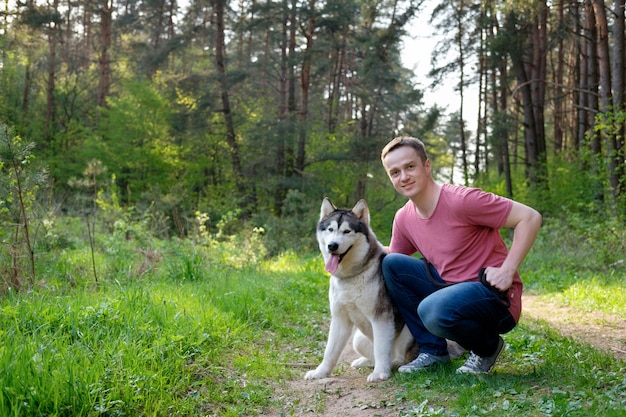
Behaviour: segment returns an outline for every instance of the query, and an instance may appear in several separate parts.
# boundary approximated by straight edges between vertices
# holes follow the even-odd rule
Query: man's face
[[[389,177],[393,185],[397,192],[409,198],[416,196],[425,188],[431,177],[431,167],[429,159],[423,164],[417,153],[411,146],[401,146],[388,153],[384,159],[384,166]]]

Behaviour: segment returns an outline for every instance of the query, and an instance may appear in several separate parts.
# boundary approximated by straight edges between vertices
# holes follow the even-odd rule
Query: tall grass
[[[194,401],[187,400],[190,386],[198,382],[190,368],[200,353],[208,363],[221,363],[225,360],[223,352],[230,350],[251,337],[247,325],[229,317],[206,300],[176,286],[131,285],[123,288],[113,287],[97,291],[76,291],[63,295],[40,293],[5,301],[0,312],[3,346],[0,357],[0,376],[3,388],[0,406],[12,415],[52,415],[127,414],[132,411],[147,414],[159,413],[173,405],[180,411],[191,411],[195,409]]]
[[[65,415],[69,416],[112,415],[194,415],[198,414],[231,415],[253,415],[266,403],[272,394],[267,380],[279,379],[292,372],[284,365],[299,360],[297,348],[285,345],[297,333],[306,339],[309,326],[306,315],[316,304],[325,281],[315,261],[288,255],[262,266],[235,268],[227,266],[217,267],[205,250],[196,251],[185,245],[173,249],[167,258],[140,279],[121,279],[126,273],[137,269],[141,256],[124,266],[109,267],[109,273],[118,278],[96,286],[87,279],[72,281],[73,289],[62,287],[59,281],[27,294],[10,293],[0,300],[0,387],[0,415],[15,416]],[[65,277],[68,265],[78,261],[74,253],[69,253],[58,276]]]
[[[601,223],[575,216],[569,216],[566,220],[548,219],[540,233],[530,255],[524,263],[520,271],[527,291],[573,307],[585,311],[597,311],[626,317],[626,230],[613,219]]]

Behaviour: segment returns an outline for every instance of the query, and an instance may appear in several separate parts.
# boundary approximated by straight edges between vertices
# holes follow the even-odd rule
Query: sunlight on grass
[[[276,273],[296,273],[308,271],[315,271],[321,274],[323,273],[323,262],[321,255],[317,256],[307,255],[301,255],[290,251],[282,254],[274,258],[262,262],[261,267],[264,270]]]
[[[603,282],[599,279],[595,277],[590,280],[581,281],[570,286],[561,293],[557,294],[554,298],[562,303],[581,310],[589,312],[598,311],[606,313],[618,315],[622,317],[626,316],[626,291],[623,285],[616,282],[609,283]]]

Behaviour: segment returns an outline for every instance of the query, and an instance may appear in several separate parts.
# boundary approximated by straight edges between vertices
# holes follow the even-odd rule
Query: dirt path
[[[338,376],[315,381],[306,381],[300,378],[286,382],[286,386],[279,389],[280,393],[276,399],[280,406],[263,416],[272,416],[363,417],[379,416],[383,417],[396,416],[402,411],[403,405],[394,403],[398,389],[392,382],[376,384],[367,383],[365,374],[348,366],[357,355],[348,344],[340,359],[340,370]],[[618,359],[626,361],[626,318],[599,313],[589,313],[563,306],[556,305],[545,301],[535,296],[525,295],[523,317],[542,321],[559,331],[562,335],[574,338],[614,355]]]
[[[401,391],[390,382],[376,383],[370,383],[366,381],[367,372],[350,367],[350,363],[359,357],[349,342],[338,362],[339,371],[332,377],[319,380],[305,380],[301,377],[295,380],[287,381],[287,387],[279,388],[282,392],[277,399],[284,404],[280,410],[262,415],[275,417],[292,416],[343,417],[397,416],[401,407],[393,402],[396,397],[394,390]],[[302,377],[306,370],[303,368]]]
[[[535,296],[525,295],[523,299],[524,306],[523,314],[532,319],[545,321],[549,326],[558,330],[562,335],[574,338],[606,352],[626,362],[626,318],[595,312],[591,313],[568,307],[554,304],[541,299]]]

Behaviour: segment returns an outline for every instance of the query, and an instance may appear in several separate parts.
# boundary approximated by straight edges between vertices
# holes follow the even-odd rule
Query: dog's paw
[[[374,371],[367,377],[367,381],[370,382],[378,382],[388,380],[390,377],[390,372],[380,372]]]
[[[355,368],[372,367],[374,366],[374,362],[369,359],[365,357],[361,357],[351,362],[351,366]]]
[[[323,372],[316,369],[317,370],[308,371],[305,375],[304,379],[307,380],[311,380],[320,379],[328,377],[328,373],[327,372]]]

